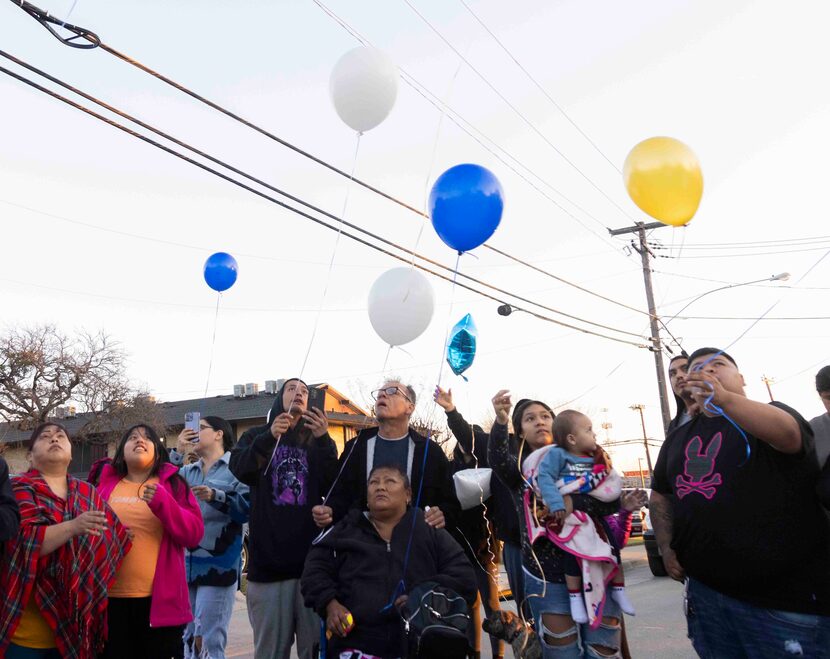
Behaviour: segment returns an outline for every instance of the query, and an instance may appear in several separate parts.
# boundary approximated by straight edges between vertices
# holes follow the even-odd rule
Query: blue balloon
[[[443,242],[458,252],[464,252],[476,248],[492,236],[501,221],[504,204],[502,187],[495,175],[484,167],[473,164],[461,164],[448,169],[436,181],[431,190],[429,201],[429,210],[434,229]]]
[[[471,366],[475,357],[477,338],[477,329],[469,312],[453,327],[450,333],[450,340],[447,347],[447,361],[455,374],[460,375]]]
[[[204,264],[204,278],[209,287],[218,292],[222,292],[232,287],[237,279],[238,271],[238,265],[235,259],[229,254],[222,252],[218,252],[211,255]]]

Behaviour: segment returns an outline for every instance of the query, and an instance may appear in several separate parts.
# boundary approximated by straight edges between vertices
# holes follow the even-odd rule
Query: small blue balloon
[[[458,252],[464,252],[475,248],[482,244],[493,235],[501,220],[504,204],[502,187],[495,175],[484,167],[473,164],[461,164],[448,169],[436,181],[431,191],[429,201],[429,210],[434,229],[443,242]]]
[[[222,292],[232,287],[237,279],[238,271],[238,265],[235,259],[229,254],[222,252],[218,252],[211,255],[204,264],[204,278],[209,287],[218,292]]]
[[[450,333],[450,340],[447,347],[447,361],[455,374],[460,375],[471,366],[475,358],[477,338],[477,329],[469,312],[453,327]]]

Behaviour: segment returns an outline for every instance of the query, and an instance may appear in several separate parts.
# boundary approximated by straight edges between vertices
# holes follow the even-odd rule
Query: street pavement
[[[696,657],[686,636],[686,627],[682,609],[682,585],[667,578],[656,578],[652,576],[647,564],[645,548],[640,544],[627,547],[622,553],[628,592],[637,612],[636,616],[626,618],[626,631],[632,656],[636,659],[690,659]],[[249,624],[244,594],[237,593],[231,624],[226,656],[240,659],[254,659],[252,632]],[[491,658],[489,643],[483,643],[482,658]],[[504,608],[516,611],[512,601],[504,604]],[[506,656],[513,656],[508,648]],[[292,659],[296,657],[296,653],[292,652]]]

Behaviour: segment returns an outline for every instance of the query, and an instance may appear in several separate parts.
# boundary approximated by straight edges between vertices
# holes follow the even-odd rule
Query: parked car
[[[643,535],[643,521],[641,511],[639,511],[631,515],[631,528],[630,537],[638,537]],[[623,488],[622,490],[623,494],[634,491],[636,489],[644,489],[642,488]],[[645,488],[644,490],[649,497],[650,495],[651,489]]]
[[[668,576],[666,571],[653,529],[650,522],[650,514],[647,504],[640,511],[642,518],[643,537],[648,559],[649,567],[653,575],[657,577],[663,577]]]

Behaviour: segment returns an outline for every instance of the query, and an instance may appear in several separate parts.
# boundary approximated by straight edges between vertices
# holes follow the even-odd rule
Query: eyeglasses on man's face
[[[400,395],[401,396],[411,403],[412,402],[408,395],[399,387],[395,386],[391,386],[389,387],[383,388],[370,392],[374,400],[378,400],[382,394],[388,397],[396,395]]]

